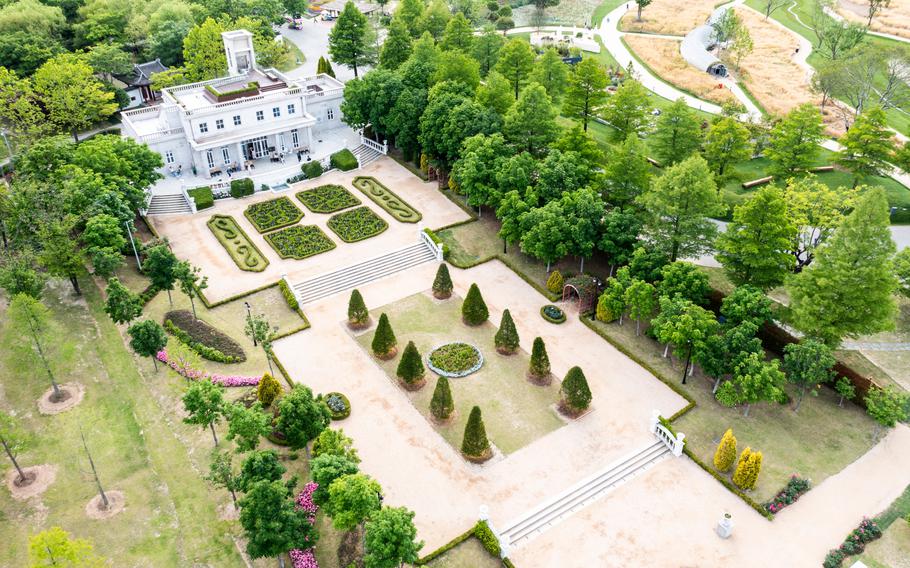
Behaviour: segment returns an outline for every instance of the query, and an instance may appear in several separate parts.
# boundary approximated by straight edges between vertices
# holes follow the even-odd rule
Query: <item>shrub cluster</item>
[[[765,504],[765,508],[774,515],[784,508],[796,501],[811,488],[809,480],[794,474],[788,481],[786,486],[779,492],[775,496],[772,500]]]
[[[194,200],[197,210],[201,210],[209,208],[214,205],[214,197],[211,188],[207,186],[203,186],[194,188],[187,190],[187,194]]]
[[[866,545],[882,536],[882,531],[875,520],[871,519],[865,518],[856,529],[851,532],[838,549],[833,549],[827,554],[823,564],[824,568],[839,568],[847,557],[860,554],[864,551]]]
[[[357,205],[361,204],[361,201],[342,186],[334,184],[324,185],[297,193],[296,196],[301,203],[314,213],[322,213],[326,214],[331,213]]]
[[[294,205],[287,196],[254,204],[246,208],[244,214],[259,232],[263,233],[297,223],[303,217],[303,213]]]
[[[308,179],[313,179],[317,178],[322,175],[323,171],[322,164],[318,161],[310,161],[305,163],[301,166],[301,170],[304,176]]]
[[[562,397],[560,406],[566,414],[573,415],[578,415],[589,407],[592,399],[592,395],[585,376],[580,367],[576,366],[571,368],[564,379],[560,388],[560,393]]]
[[[230,195],[235,198],[239,198],[253,194],[255,190],[254,181],[250,178],[243,178],[241,179],[235,179],[231,181],[230,188]]]
[[[237,342],[219,330],[201,320],[194,318],[192,312],[185,310],[176,310],[165,313],[163,328],[204,358],[213,361],[225,363],[238,363],[246,360],[245,352]]]
[[[327,226],[345,242],[349,243],[356,242],[375,236],[383,232],[388,228],[388,224],[380,218],[369,208],[365,206],[335,215],[328,220]]]
[[[451,376],[464,374],[471,370],[481,362],[481,357],[480,353],[474,346],[464,343],[450,343],[437,348],[429,354],[429,359],[430,363],[434,368]]]
[[[299,260],[334,249],[336,245],[325,234],[319,227],[312,225],[301,226],[297,225],[288,228],[273,232],[265,235],[265,239],[278,253],[282,259],[291,258]]]
[[[562,292],[564,285],[564,279],[559,270],[553,270],[548,278],[546,282],[546,286],[547,290],[554,294],[558,294]]]
[[[256,399],[265,407],[269,407],[281,393],[282,391],[280,384],[271,374],[265,373],[258,384],[256,392]]]
[[[353,329],[362,329],[369,325],[370,318],[369,313],[362,296],[358,289],[354,289],[351,294],[348,307],[348,325]]]
[[[478,406],[474,406],[471,411],[465,428],[461,452],[468,460],[477,463],[484,462],[492,457],[492,451],[486,434],[481,412]]]
[[[279,288],[282,294],[288,305],[291,309],[295,311],[299,310],[299,304],[296,297],[293,292],[288,285],[286,280],[283,278],[279,280]]]
[[[348,149],[344,149],[334,153],[330,157],[330,163],[332,167],[343,171],[347,171],[355,169],[359,166],[359,162],[352,152]]]
[[[501,552],[501,548],[498,539],[485,521],[478,521],[474,528],[474,534],[489,553],[496,558],[499,558]]]

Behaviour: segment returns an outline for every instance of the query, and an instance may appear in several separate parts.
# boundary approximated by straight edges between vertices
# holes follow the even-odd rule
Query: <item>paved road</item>
[[[287,73],[290,78],[300,78],[315,75],[320,56],[328,57],[328,37],[334,23],[316,19],[314,20],[306,20],[302,30],[297,30],[282,26],[281,34],[289,40],[294,42],[305,55],[306,60],[303,65]],[[336,78],[343,82],[354,78],[353,70],[345,66],[332,62]],[[360,76],[369,69],[358,69]]]

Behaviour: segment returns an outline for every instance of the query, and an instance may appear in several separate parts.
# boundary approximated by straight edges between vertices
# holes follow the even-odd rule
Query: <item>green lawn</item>
[[[628,0],[606,0],[595,9],[592,15],[592,23],[594,27],[599,27],[607,13],[608,13]]]
[[[387,314],[399,344],[399,355],[389,361],[375,361],[393,381],[397,381],[395,374],[404,346],[413,340],[424,359],[433,348],[449,342],[464,342],[479,347],[485,362],[479,371],[466,377],[449,380],[457,416],[446,425],[432,425],[456,450],[460,449],[465,425],[472,407],[480,406],[489,439],[502,453],[510,454],[564,424],[552,407],[558,400],[558,380],[547,387],[534,386],[524,378],[530,358],[523,350],[511,356],[500,355],[495,350],[493,338],[497,328],[490,322],[472,328],[461,322],[461,299],[455,296],[445,301],[437,301],[424,294],[418,294],[371,311],[374,321],[383,313]],[[437,376],[427,369],[427,383],[420,391],[406,393],[414,406],[432,423],[429,407]],[[375,329],[358,335],[357,341],[365,351],[369,352]]]
[[[287,54],[283,59],[276,67],[277,70],[281,72],[286,72],[291,71],[302,65],[306,59],[305,55],[294,42],[286,38],[284,43],[290,48]]]
[[[884,532],[882,538],[868,545],[865,552],[857,558],[871,568],[910,568],[910,523],[900,518]]]
[[[503,565],[500,560],[493,557],[486,550],[477,538],[472,537],[461,543],[441,556],[425,565],[431,568],[498,568]]]

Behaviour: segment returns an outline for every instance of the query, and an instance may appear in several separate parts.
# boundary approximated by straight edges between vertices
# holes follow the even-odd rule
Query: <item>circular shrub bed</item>
[[[469,375],[480,369],[483,364],[483,356],[478,348],[469,344],[456,342],[443,345],[432,350],[427,357],[427,366],[438,375],[450,378],[457,378]]]
[[[332,392],[325,395],[324,399],[331,412],[331,416],[332,420],[342,420],[348,417],[351,411],[351,406],[349,400],[344,394],[336,392]]]
[[[555,305],[550,304],[542,307],[540,311],[541,316],[547,321],[551,323],[558,324],[564,323],[567,320],[565,312]]]

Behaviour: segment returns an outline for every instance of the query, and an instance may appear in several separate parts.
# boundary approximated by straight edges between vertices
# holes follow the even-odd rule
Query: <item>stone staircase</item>
[[[355,288],[362,285],[424,263],[437,260],[437,253],[422,239],[419,243],[331,272],[290,285],[299,303],[303,305],[337,293]]]
[[[178,193],[176,194],[171,194],[153,195],[147,210],[147,215],[192,214],[192,209],[182,194]]]
[[[625,457],[621,458],[606,468],[540,505],[527,514],[498,531],[500,542],[513,549],[546,530],[554,524],[593,502],[663,459],[673,454],[664,442],[658,440],[653,443]]]
[[[381,157],[383,154],[375,149],[362,144],[352,150],[353,153],[357,158],[361,168]]]

